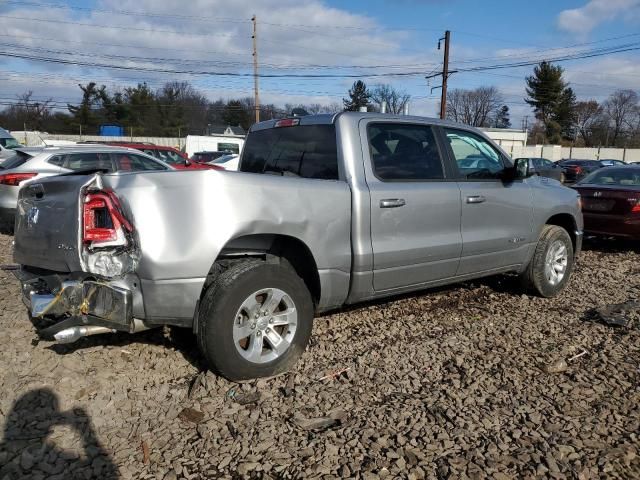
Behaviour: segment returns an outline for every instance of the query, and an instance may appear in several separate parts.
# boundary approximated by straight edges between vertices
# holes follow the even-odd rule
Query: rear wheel
[[[563,290],[568,282],[573,269],[574,261],[574,254],[572,241],[567,231],[556,225],[545,225],[539,239],[532,259],[526,270],[521,275],[521,279],[525,287],[534,291],[544,297],[553,297]]]
[[[285,259],[276,264],[253,259],[233,264],[219,275],[205,292],[198,319],[198,338],[201,349],[211,367],[230,380],[243,380],[274,375],[285,371],[292,367],[305,349],[311,333],[313,317],[313,305],[310,294],[305,284]]]

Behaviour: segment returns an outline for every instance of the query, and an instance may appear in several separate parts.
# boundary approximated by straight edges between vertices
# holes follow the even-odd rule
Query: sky
[[[436,116],[440,93],[440,78],[428,80],[424,77],[442,70],[442,51],[436,47],[445,30],[451,30],[451,51],[449,88],[497,87],[511,111],[513,127],[520,127],[526,115],[531,123],[534,115],[524,101],[525,76],[530,75],[534,66],[517,64],[579,56],[584,58],[559,62],[579,100],[603,100],[617,88],[640,90],[640,0],[549,0],[527,1],[427,0],[191,0],[179,2],[172,0],[0,0],[0,108],[14,101],[19,94],[32,89],[35,100],[53,99],[57,106],[78,102],[82,94],[77,84],[95,81],[113,90],[145,81],[155,89],[167,81],[188,80],[211,100],[253,96],[251,17],[256,14],[261,101],[267,103],[340,103],[354,80],[363,79],[370,87],[383,82],[411,94],[411,114]]]

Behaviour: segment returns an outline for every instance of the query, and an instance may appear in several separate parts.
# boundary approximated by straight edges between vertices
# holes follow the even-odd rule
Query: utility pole
[[[252,37],[253,41],[253,54],[254,76],[254,92],[255,114],[255,119],[256,123],[260,121],[260,112],[259,91],[258,68],[257,38],[257,19],[255,14],[252,18],[253,26],[253,33]]]
[[[527,146],[528,142],[528,116],[525,115],[523,119],[523,129],[526,135],[525,138],[525,146]]]
[[[445,33],[444,42],[445,40],[444,55],[443,67],[442,78],[443,78],[442,83],[441,102],[440,109],[440,119],[446,119],[446,105],[447,83],[449,73],[448,69],[449,55],[450,33],[448,29]]]
[[[438,50],[440,50],[443,39],[445,43],[444,51],[443,68],[441,73],[432,74],[425,77],[427,80],[435,77],[442,76],[442,85],[433,87],[431,89],[431,94],[436,89],[441,88],[440,116],[441,120],[446,118],[446,103],[447,87],[448,77],[452,74],[457,72],[455,71],[449,71],[449,57],[450,35],[451,31],[447,30],[444,37],[440,38],[438,41]]]

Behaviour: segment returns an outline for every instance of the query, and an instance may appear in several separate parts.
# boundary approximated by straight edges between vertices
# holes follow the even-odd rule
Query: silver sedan
[[[16,149],[15,154],[0,164],[0,229],[11,231],[13,226],[19,189],[23,185],[40,178],[81,170],[104,170],[110,172],[126,172],[152,170],[170,170],[170,166],[150,156],[131,148],[100,145],[74,145],[70,146]]]

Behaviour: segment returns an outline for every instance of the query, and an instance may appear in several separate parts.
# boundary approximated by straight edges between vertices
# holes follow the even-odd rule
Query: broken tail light
[[[127,234],[133,233],[133,227],[124,216],[120,203],[113,191],[101,191],[87,194],[84,198],[82,220],[83,218],[83,243],[88,244],[92,247],[127,246]]]
[[[4,185],[13,186],[19,186],[20,183],[31,178],[35,177],[38,173],[26,172],[22,173],[18,173],[0,174],[0,184]]]

